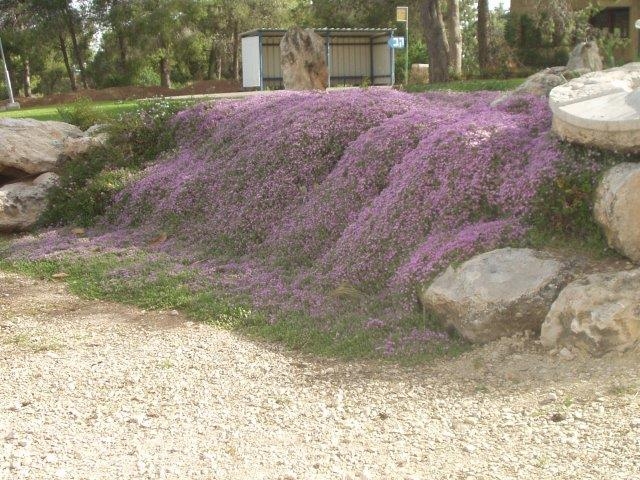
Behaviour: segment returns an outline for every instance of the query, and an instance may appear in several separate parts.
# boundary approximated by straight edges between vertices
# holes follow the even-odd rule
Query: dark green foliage
[[[540,68],[566,64],[569,56],[568,39],[563,38],[556,35],[545,35],[539,24],[544,21],[544,17],[537,21],[526,14],[522,15],[508,14],[505,30],[505,39],[508,44],[515,49],[518,60],[525,66]]]
[[[63,122],[69,123],[78,126],[80,129],[85,130],[94,125],[103,123],[106,121],[106,117],[89,98],[81,97],[66,106],[60,106],[57,110]]]
[[[558,244],[578,244],[594,253],[600,254],[606,250],[606,241],[601,229],[594,219],[593,212],[595,193],[603,173],[613,165],[629,160],[627,155],[591,149],[586,147],[573,145],[566,147],[565,155],[571,155],[585,160],[585,165],[595,165],[595,167],[582,170],[561,172],[549,183],[542,186],[535,202],[534,214],[531,219],[532,229],[530,239],[533,244],[538,246]]]
[[[173,132],[169,120],[179,111],[192,102],[180,102],[164,100],[141,101],[136,111],[123,114],[116,119],[110,121],[108,129],[111,138],[105,146],[96,147],[72,160],[68,160],[62,166],[60,174],[60,185],[52,190],[49,195],[49,207],[40,219],[39,226],[67,224],[82,226],[91,226],[97,217],[103,214],[110,203],[114,194],[120,191],[143,167],[162,153],[175,147]]]
[[[161,153],[175,147],[175,141],[173,137],[173,130],[169,124],[169,120],[178,112],[193,104],[193,101],[175,101],[163,99],[140,100],[138,109],[133,112],[124,114],[110,124],[111,143],[121,149],[128,165],[138,166],[156,158]]]
[[[117,147],[106,146],[95,148],[65,163],[61,173],[60,184],[49,193],[49,206],[40,219],[39,225],[47,225],[70,224],[81,226],[90,226],[96,217],[104,213],[114,193],[122,189],[131,173],[126,169],[115,167],[119,163],[123,163],[122,152]]]

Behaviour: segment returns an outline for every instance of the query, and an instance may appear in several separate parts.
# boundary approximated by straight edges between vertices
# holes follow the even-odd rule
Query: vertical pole
[[[332,80],[331,67],[332,69],[332,56],[331,39],[331,35],[329,30],[327,28],[326,33],[326,53],[325,51],[328,74],[328,88],[331,88]]]
[[[9,104],[6,106],[9,108],[19,108],[19,104],[16,103],[14,99],[11,82],[3,49],[1,39],[0,40],[0,55],[2,59],[5,79],[7,90],[9,97]]]
[[[406,51],[405,66],[405,86],[408,85],[409,73],[409,16],[408,9],[407,7],[406,19],[405,26],[406,24],[405,33],[405,47]]]
[[[260,78],[259,83],[260,91],[263,91],[265,86],[264,83],[264,73],[263,58],[264,54],[263,41],[262,32],[258,32],[259,48],[259,74]]]
[[[395,86],[395,50],[394,48],[390,48],[390,63],[391,67],[390,71],[391,81],[391,86]],[[390,38],[394,37],[395,32],[392,32]]]

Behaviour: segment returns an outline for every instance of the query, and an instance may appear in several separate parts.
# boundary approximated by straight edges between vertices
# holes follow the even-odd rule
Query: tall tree
[[[489,26],[489,13],[488,0],[478,0],[478,17],[477,28],[478,50],[478,61],[481,74],[486,74],[489,66],[489,38],[488,34]]]
[[[65,36],[63,33],[59,32],[58,35],[59,46],[70,83],[71,88],[74,92],[78,90],[77,82],[75,72],[69,60],[68,53]]]
[[[460,4],[459,0],[448,0],[446,20],[446,28],[449,47],[449,67],[451,72],[455,77],[460,78],[462,75],[462,33],[460,21]]]
[[[71,5],[70,0],[66,0],[61,4],[62,15],[66,24],[71,39],[74,56],[78,66],[82,83],[84,88],[87,89],[88,85],[84,58],[79,45],[78,36],[76,32],[77,27],[80,23],[80,17],[77,10]]]
[[[439,0],[422,0],[421,13],[424,29],[424,33],[430,60],[429,69],[429,81],[432,83],[445,82],[449,81],[449,46],[446,34],[441,7]]]

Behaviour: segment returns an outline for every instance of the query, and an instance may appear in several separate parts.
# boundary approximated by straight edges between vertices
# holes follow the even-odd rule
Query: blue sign
[[[387,42],[390,48],[395,49],[401,49],[405,47],[405,38],[403,37],[391,37]]]

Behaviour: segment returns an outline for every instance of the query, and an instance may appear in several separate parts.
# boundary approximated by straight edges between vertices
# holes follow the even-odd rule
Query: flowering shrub
[[[250,295],[253,303],[273,312],[302,310],[329,324],[338,312],[350,311],[360,317],[353,329],[387,329],[415,304],[415,286],[427,281],[450,262],[462,260],[478,252],[524,240],[540,190],[561,172],[598,171],[596,163],[565,155],[549,134],[551,115],[544,99],[523,96],[492,109],[493,93],[413,95],[392,90],[360,89],[333,93],[280,93],[243,100],[202,104],[175,115],[173,122],[178,149],[147,168],[141,177],[119,193],[101,229],[94,230],[92,240],[79,243],[62,234],[50,234],[37,245],[30,244],[31,256],[48,256],[62,249],[80,252],[97,247],[107,251],[133,245],[166,254],[200,275],[192,276],[192,288],[201,288],[203,282],[234,294]],[[447,335],[416,329],[403,336],[389,336],[385,348],[388,353],[421,341],[442,341]],[[151,241],[162,231],[163,241]]]

